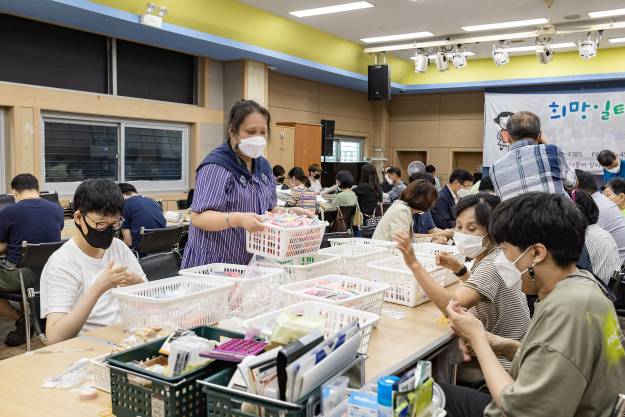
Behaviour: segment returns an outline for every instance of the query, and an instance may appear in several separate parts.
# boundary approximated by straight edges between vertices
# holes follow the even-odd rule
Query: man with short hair
[[[434,165],[430,164],[426,166],[426,173],[427,173],[433,176],[435,182],[435,186],[437,191],[440,192],[442,188],[439,178],[436,175],[436,169]]]
[[[604,195],[614,202],[625,216],[625,179],[618,177],[612,177],[605,186]]]
[[[578,180],[578,188],[583,190],[590,194],[597,205],[599,210],[599,217],[598,222],[599,226],[611,234],[618,246],[620,262],[625,262],[625,218],[614,202],[600,192],[599,193],[596,177],[592,174],[588,172],[577,170],[576,173]]]
[[[440,191],[436,205],[432,210],[432,215],[436,227],[443,230],[450,229],[454,229],[456,224],[456,217],[454,211],[454,207],[459,199],[469,194],[469,190],[473,185],[474,178],[471,173],[463,169],[455,169],[452,173],[449,179],[449,183]]]
[[[34,175],[25,173],[17,175],[11,182],[11,188],[17,203],[6,207],[0,211],[0,253],[7,254],[4,262],[0,264],[0,291],[17,292],[21,290],[19,271],[16,267],[20,260],[22,241],[35,244],[57,242],[61,241],[61,232],[64,226],[64,215],[62,206],[40,198],[38,180]],[[15,321],[16,329],[7,335],[5,344],[9,346],[18,346],[26,342],[25,319],[23,314],[11,306],[7,300],[0,299],[0,315]]]
[[[163,214],[162,209],[154,199],[138,194],[137,190],[133,185],[126,183],[119,183],[118,185],[124,197],[124,202],[122,216],[124,221],[121,232],[124,243],[133,248],[133,250],[137,250],[141,239],[140,231],[142,227],[146,229],[158,229],[166,227],[166,220]]]
[[[110,179],[88,179],[79,185],[74,195],[73,204],[76,229],[74,236],[52,255],[43,269],[41,280],[41,317],[46,319],[46,334],[49,345],[75,337],[81,332],[116,323],[120,320],[120,313],[117,301],[112,295],[110,290],[119,286],[126,286],[145,282],[146,278],[136,258],[128,247],[121,240],[114,238],[115,232],[122,228],[123,220],[121,215],[124,199],[117,184]]]
[[[386,172],[385,179],[388,184],[392,186],[391,191],[386,192],[387,200],[392,203],[400,197],[402,193],[407,187],[401,178],[401,170],[396,167],[390,167]]]
[[[388,170],[393,167],[389,165],[390,166],[385,166],[383,169],[383,180],[380,187],[382,189],[383,193],[387,193],[391,190],[393,186],[387,181],[386,176]]]
[[[615,177],[625,178],[625,160],[618,158],[614,152],[610,150],[601,150],[597,156],[598,163],[602,166],[603,170],[603,174],[604,182],[608,182]]]
[[[509,152],[491,165],[490,174],[496,193],[503,201],[521,194],[534,191],[563,194],[568,190],[575,188],[577,181],[574,170],[567,162],[564,154],[559,146],[547,143],[542,134],[540,120],[535,114],[525,111],[515,113],[509,117],[506,128],[511,142]]]

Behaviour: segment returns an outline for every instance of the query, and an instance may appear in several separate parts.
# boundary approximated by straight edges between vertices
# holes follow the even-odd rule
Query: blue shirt
[[[615,177],[625,178],[625,160],[621,159],[620,162],[620,171],[616,174],[612,173],[608,171],[604,168],[603,170],[603,174],[604,182],[606,183],[611,179]]]
[[[428,234],[428,232],[436,227],[432,216],[430,211],[427,211],[420,215],[418,214],[413,214],[413,232],[417,234]]]
[[[136,250],[140,242],[140,229],[143,227],[147,229],[157,229],[166,227],[166,222],[161,208],[156,201],[148,197],[141,195],[133,195],[125,200],[122,215],[124,219],[123,229],[130,229],[132,237],[132,247]]]
[[[19,264],[22,241],[35,244],[57,242],[61,241],[61,231],[64,226],[64,215],[63,208],[58,204],[38,198],[23,200],[0,210],[0,242],[8,243],[7,260],[15,264]]]

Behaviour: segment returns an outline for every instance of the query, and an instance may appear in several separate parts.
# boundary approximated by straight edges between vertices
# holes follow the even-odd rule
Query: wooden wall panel
[[[270,106],[269,109],[272,120],[272,124],[285,123],[297,123],[314,124],[319,123],[319,117],[318,113],[309,112],[295,109],[285,108]]]
[[[441,95],[440,119],[455,119],[466,120],[468,119],[483,120],[484,106],[484,95],[480,92],[466,92],[464,93],[446,93]]]
[[[423,95],[393,96],[390,104],[391,110],[392,120],[439,120],[441,98],[439,94],[425,94]]]
[[[319,91],[318,84],[309,81],[286,76],[270,72],[269,75],[269,106],[315,113],[319,113]]]
[[[391,121],[390,132],[392,148],[402,147],[406,148],[413,147],[433,147],[438,146],[439,130],[439,121]]]
[[[366,94],[330,86],[320,85],[319,90],[319,113],[332,114],[351,118],[367,120],[373,120],[373,113],[371,103],[369,102]]]
[[[302,167],[306,171],[308,166],[315,163],[318,164],[321,160],[321,126],[305,125],[297,124],[295,128],[295,136],[296,140],[294,158],[294,166]],[[284,167],[288,170],[291,168]]]
[[[440,120],[439,142],[439,146],[443,147],[458,148],[481,148],[483,143],[483,120]]]

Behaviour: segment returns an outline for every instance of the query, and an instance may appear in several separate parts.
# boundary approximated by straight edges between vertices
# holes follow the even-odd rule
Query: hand
[[[511,345],[518,345],[518,342],[512,341],[503,337],[493,334],[489,332],[485,332],[486,338],[493,352],[498,356],[505,356],[503,357],[512,356],[508,359],[512,359],[516,351],[514,348],[514,352],[510,352]],[[476,356],[470,341],[459,337],[458,341],[460,350],[463,354],[464,361],[470,361],[472,356]]]
[[[448,240],[445,236],[439,235],[433,235],[431,241],[432,243],[445,244],[446,244]]]
[[[139,284],[144,282],[144,279],[142,277],[135,273],[127,272],[128,277],[125,284],[127,286],[132,285]]]
[[[305,209],[298,207],[294,207],[289,209],[296,214],[302,216],[306,216],[310,218],[315,218],[316,216],[316,214],[315,213]]]
[[[451,327],[458,336],[468,340],[472,344],[480,337],[486,337],[484,327],[482,322],[465,308],[460,306],[457,301],[452,300],[447,307],[448,317]]]
[[[476,356],[470,343],[468,340],[462,338],[458,338],[458,343],[459,349],[461,352],[463,356],[463,360],[466,362],[470,362],[472,359],[472,357]]]
[[[397,248],[402,254],[405,262],[408,267],[412,268],[420,265],[415,255],[411,240],[406,232],[395,232],[394,239],[397,243]]]
[[[452,255],[446,252],[440,252],[436,254],[436,262],[438,266],[442,266],[450,270],[455,273],[460,271],[464,265],[459,261]]]
[[[128,279],[127,266],[115,266],[113,262],[109,262],[109,263],[105,269],[98,277],[94,283],[100,290],[101,293],[104,293],[110,289],[122,285],[126,285],[125,283]]]
[[[230,213],[230,224],[234,227],[242,227],[247,231],[251,233],[258,232],[265,230],[262,217],[255,213]]]

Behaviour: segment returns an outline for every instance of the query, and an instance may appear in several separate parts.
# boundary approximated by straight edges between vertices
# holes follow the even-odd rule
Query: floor
[[[26,350],[26,344],[18,347],[9,347],[4,344],[4,340],[8,332],[12,331],[15,327],[13,322],[3,317],[0,317],[0,360],[24,353]],[[31,345],[31,349],[35,349],[43,347],[43,343],[36,337],[33,337]]]

